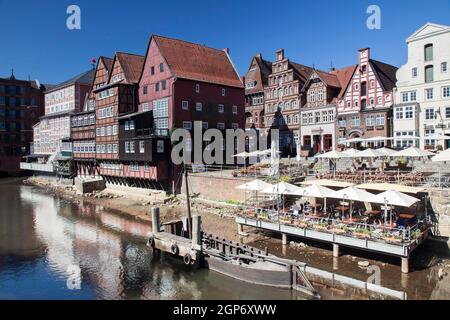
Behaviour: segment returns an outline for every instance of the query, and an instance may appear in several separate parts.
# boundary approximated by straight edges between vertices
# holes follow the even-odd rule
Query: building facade
[[[28,81],[16,79],[13,72],[9,78],[0,78],[0,175],[15,175],[20,173],[20,166],[21,158],[30,153],[30,144],[33,140],[33,126],[39,121],[39,117],[44,114],[44,94],[46,87],[37,81]]]
[[[183,128],[192,132],[195,122],[200,122],[203,130],[215,128],[223,131],[229,129],[245,128],[245,91],[243,83],[230,58],[228,49],[220,50],[185,41],[154,35],[150,40],[140,81],[139,98],[139,112],[152,111],[153,121],[153,131],[157,140],[171,131],[178,128]],[[164,165],[156,163],[157,172],[164,170],[169,171],[169,188],[176,190],[180,187],[179,180],[180,167],[170,165],[168,169]],[[145,163],[139,162],[135,168],[141,172]],[[162,146],[163,142],[156,142],[157,150],[162,150],[158,146]],[[170,158],[170,150],[163,149]],[[191,140],[191,148],[196,148]]]
[[[118,181],[122,178],[126,178],[127,167],[121,161],[119,155],[119,119],[122,115],[135,112],[138,104],[138,81],[143,68],[144,56],[120,52],[117,52],[111,64],[110,71],[105,68],[100,72],[94,86],[93,92],[95,96],[95,114],[96,122],[95,126],[96,160],[99,170],[100,175],[109,183],[124,183],[127,181]]]
[[[249,68],[244,78],[245,90],[245,104],[246,126],[247,129],[253,128],[258,129],[265,129],[264,96],[264,91],[268,83],[268,79],[272,69],[272,62],[263,59],[261,53],[253,57]]]
[[[393,141],[397,147],[404,147],[415,144],[421,148],[434,149],[446,149],[450,147],[450,133],[450,73],[449,69],[450,57],[450,26],[427,23],[407,39],[408,53],[408,62],[398,70],[397,76],[396,103],[394,110],[394,138],[399,138]],[[406,139],[411,136],[416,139]]]
[[[272,63],[272,71],[268,78],[268,84],[265,90],[265,99],[264,103],[265,107],[266,125],[266,129],[279,129],[280,149],[285,155],[293,155],[296,151],[296,142],[299,138],[300,120],[300,106],[304,104],[306,97],[302,97],[301,90],[313,71],[312,68],[292,62],[285,57],[283,49],[276,51],[276,61]]]
[[[362,138],[365,139],[372,138],[377,139],[366,145],[370,147],[390,145],[389,139],[383,141],[382,138],[388,138],[392,136],[392,112],[394,101],[394,95],[393,91],[396,81],[396,74],[397,68],[391,65],[375,60],[371,59],[371,50],[368,48],[358,50],[358,63],[354,68],[351,78],[347,85],[340,94],[338,98],[338,144],[343,145],[345,140]],[[356,147],[360,144],[356,142]]]
[[[338,72],[333,70],[332,74],[314,69],[309,78],[301,90],[301,94],[307,98],[305,104],[301,106],[300,113],[301,124],[300,129],[300,139],[302,150],[309,155],[313,155],[319,152],[332,150],[336,148],[336,126],[335,122],[336,112],[336,100],[341,90],[341,85],[338,76]]]
[[[84,106],[81,112],[71,114],[71,134],[73,145],[73,155],[74,169],[78,176],[84,177],[88,176],[96,176],[100,174],[98,164],[96,160],[96,111],[95,109],[96,103],[94,90],[104,86],[107,82],[113,59],[101,56],[98,60],[93,80],[89,91],[86,96]]]

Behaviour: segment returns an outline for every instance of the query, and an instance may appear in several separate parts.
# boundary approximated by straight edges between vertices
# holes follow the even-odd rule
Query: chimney
[[[257,58],[262,59],[262,54],[260,53],[259,52],[256,56]]]
[[[228,56],[230,53],[230,49],[228,48],[224,48],[223,50]]]
[[[368,62],[370,58],[370,48],[366,47],[368,48],[363,48],[358,50],[359,56],[359,63],[360,65],[368,63]]]
[[[279,61],[284,60],[284,49],[280,49],[276,51],[276,61]]]

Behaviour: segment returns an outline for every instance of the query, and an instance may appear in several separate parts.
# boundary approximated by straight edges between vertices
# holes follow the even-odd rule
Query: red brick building
[[[265,128],[264,95],[264,90],[268,83],[268,78],[272,71],[272,62],[263,59],[261,53],[253,57],[248,70],[244,78],[245,90],[245,102],[246,124],[246,128],[257,128],[255,129]]]
[[[192,129],[195,121],[201,121],[203,129],[214,128],[221,130],[245,127],[245,92],[243,83],[230,58],[228,49],[220,50],[185,41],[154,35],[150,40],[146,54],[145,61],[139,85],[139,111],[152,110],[153,114],[153,130],[158,135],[168,134],[169,131],[178,128]],[[177,169],[172,167],[170,171],[172,182],[178,179]],[[170,150],[166,150],[167,155],[170,156]],[[172,184],[171,188],[177,188]]]
[[[95,109],[96,103],[94,90],[106,85],[113,61],[111,58],[101,57],[98,60],[93,81],[92,82],[90,90],[85,99],[84,106],[81,112],[72,114],[71,119],[71,134],[73,145],[73,156],[74,170],[78,176],[92,176],[97,175],[100,173],[98,165],[96,161],[96,135],[95,137],[96,126]]]
[[[33,140],[33,127],[44,113],[44,92],[46,88],[37,81],[33,81],[17,80],[12,73],[9,78],[0,78],[0,175],[15,175],[20,173],[20,166],[21,158],[30,153],[30,144]]]
[[[95,96],[95,129],[96,159],[100,175],[108,182],[114,182],[114,177],[123,177],[126,170],[119,159],[119,116],[136,111],[138,87],[138,82],[142,69],[144,58],[143,56],[126,53],[117,52],[112,62],[103,59],[102,65],[97,72],[93,92]]]

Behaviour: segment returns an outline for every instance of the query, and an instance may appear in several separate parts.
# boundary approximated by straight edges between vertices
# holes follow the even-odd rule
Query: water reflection
[[[34,187],[0,183],[0,298],[5,299],[194,299],[293,299],[300,298],[287,290],[263,290],[258,286],[248,285],[206,270],[194,271],[180,263],[164,256],[155,259],[149,253],[144,243],[152,229],[149,224],[139,222],[105,211],[102,207],[85,204],[77,205],[58,197],[47,194]],[[67,283],[69,278],[68,267],[75,266],[81,268],[81,290],[68,290]]]

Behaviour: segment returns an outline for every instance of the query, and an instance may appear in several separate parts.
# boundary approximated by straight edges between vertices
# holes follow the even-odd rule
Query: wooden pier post
[[[333,257],[338,258],[339,256],[339,245],[337,244],[333,244]]]
[[[153,233],[161,232],[160,231],[160,218],[159,209],[158,207],[154,207],[151,209],[152,217],[152,229]]]
[[[242,235],[244,232],[244,228],[243,224],[238,224],[238,235]]]
[[[193,216],[192,227],[192,244],[195,245],[201,245],[202,240],[201,233],[201,217],[197,215],[195,215]]]
[[[409,272],[409,257],[401,257],[401,272],[404,274],[408,274]]]
[[[283,233],[282,236],[282,245],[287,245],[288,243],[287,234]]]

